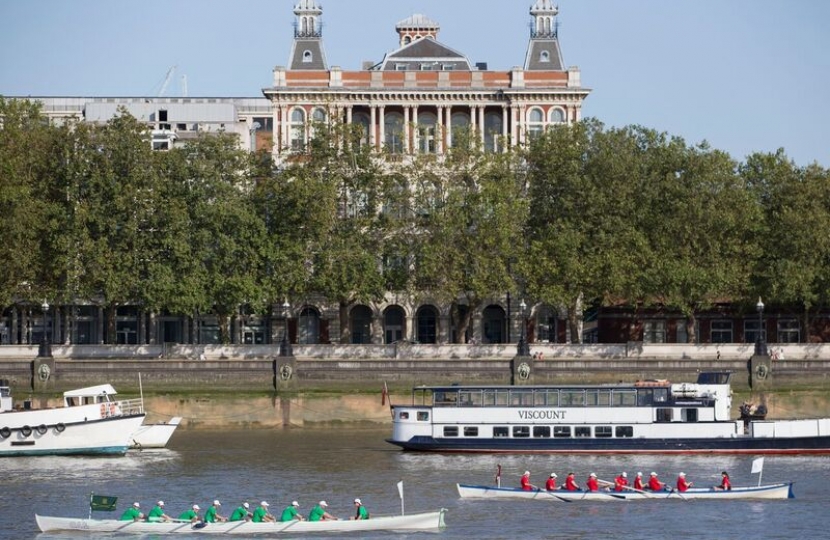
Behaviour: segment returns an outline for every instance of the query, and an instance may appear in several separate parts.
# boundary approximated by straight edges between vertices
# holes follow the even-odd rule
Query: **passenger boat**
[[[393,432],[388,442],[406,450],[449,452],[514,452],[616,454],[680,454],[703,453],[736,454],[830,454],[830,418],[790,420],[769,420],[759,414],[745,414],[739,419],[731,418],[730,372],[703,372],[695,383],[672,384],[665,380],[602,385],[562,386],[422,386],[413,388],[411,405],[393,405]]]
[[[170,421],[150,424],[142,424],[136,432],[131,435],[131,448],[138,449],[150,449],[165,448],[173,434],[181,422],[182,417],[173,417]]]
[[[117,393],[111,385],[101,385],[64,392],[62,406],[54,408],[32,409],[29,401],[19,409],[14,408],[8,381],[0,381],[0,456],[75,455],[124,455],[132,443],[132,435],[139,429],[145,416],[141,399],[115,400]]]
[[[727,491],[710,488],[690,488],[684,492],[673,490],[651,492],[630,488],[622,492],[610,491],[575,491],[557,490],[553,491],[537,490],[523,490],[519,488],[511,488],[457,484],[458,495],[463,499],[514,499],[571,502],[582,501],[599,502],[661,500],[695,500],[699,499],[718,500],[753,499],[787,499],[794,498],[792,482],[748,487],[735,487]]]
[[[288,534],[342,532],[386,531],[395,532],[424,531],[437,531],[445,527],[444,518],[446,510],[442,509],[438,511],[403,515],[373,517],[367,520],[302,521],[257,523],[251,522],[233,522],[211,523],[127,521],[55,517],[36,515],[37,525],[42,532],[75,531],[102,533],[120,533],[133,535],[180,534],[253,535],[264,536]]]

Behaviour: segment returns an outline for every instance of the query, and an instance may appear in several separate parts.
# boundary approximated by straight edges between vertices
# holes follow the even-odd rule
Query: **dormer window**
[[[543,63],[547,63],[550,62],[550,55],[549,51],[545,50],[541,51],[539,61]]]
[[[302,62],[305,63],[312,63],[313,61],[313,53],[309,50],[307,50],[303,52]]]

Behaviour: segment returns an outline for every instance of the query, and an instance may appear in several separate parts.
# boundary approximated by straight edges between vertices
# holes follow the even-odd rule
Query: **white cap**
[[[328,506],[326,502],[327,501],[320,501],[319,504],[319,506],[323,507],[327,507]]]
[[[265,501],[261,501],[261,506],[267,507],[270,505]]]
[[[680,477],[684,477],[686,476],[684,472],[680,472],[679,475]]]
[[[200,510],[200,508],[198,504],[193,504],[192,508],[194,509],[192,510]]]
[[[589,476],[592,477],[597,477],[597,475],[596,474],[592,472]]]
[[[138,502],[134,502],[133,505],[133,506],[137,508],[141,506],[140,505]]]
[[[557,478],[557,477],[556,473],[550,473],[550,477],[553,478]]]
[[[640,477],[644,475],[643,474],[642,472],[637,472],[636,476]]]
[[[626,476],[627,478],[627,474],[626,472],[622,472],[621,475],[621,476],[625,478]]]
[[[650,476],[657,476],[657,473],[656,472],[652,472],[651,471]]]
[[[165,504],[163,500],[159,500],[157,503],[158,506],[164,506],[164,504]]]
[[[299,507],[300,506],[298,502],[296,501],[292,501],[291,505],[295,507]]]
[[[354,501],[355,504],[362,504],[360,499],[358,498],[357,497]]]
[[[247,509],[248,507],[249,509],[249,504],[248,502],[244,502],[242,506]]]
[[[221,504],[219,500],[214,500],[212,505],[221,506]]]
[[[530,472],[529,471],[525,471],[523,475],[530,475]]]

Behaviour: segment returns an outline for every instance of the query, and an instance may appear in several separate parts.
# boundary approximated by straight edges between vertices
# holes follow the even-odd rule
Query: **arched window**
[[[303,53],[302,62],[305,63],[312,63],[313,61],[313,53],[309,50],[305,50]]]
[[[499,142],[503,134],[503,119],[501,114],[499,113],[490,112],[485,114],[484,131],[484,143],[485,151],[490,152],[496,152],[500,150],[500,144]]]
[[[385,135],[385,139],[384,144],[387,152],[394,154],[400,154],[404,152],[404,119],[402,114],[395,112],[385,113],[385,123],[384,127]]]
[[[353,308],[351,312],[351,344],[366,344],[371,343],[371,327],[372,313],[369,307],[362,305]]]
[[[315,108],[312,114],[312,118],[313,122],[325,123],[327,115],[325,110],[321,108]]]
[[[406,36],[404,39],[404,45],[407,45],[411,43],[412,42],[412,38],[410,36]]]
[[[417,323],[417,334],[416,338],[419,343],[433,344],[437,343],[438,317],[438,312],[436,308],[432,306],[423,306],[418,311],[416,315]]]
[[[422,113],[418,115],[419,145],[419,152],[426,154],[434,154],[436,151],[436,132],[437,116],[431,113]]]
[[[399,306],[389,306],[384,313],[384,331],[385,343],[390,344],[400,341],[404,338],[406,331],[404,310]]]
[[[306,133],[305,110],[298,108],[292,110],[290,118],[290,143],[291,149],[296,151],[304,149],[306,144]]]
[[[303,17],[301,27],[302,25],[302,35],[307,35],[308,31],[308,19],[307,17]]]
[[[312,344],[320,342],[319,341],[320,315],[314,308],[308,307],[303,308],[297,321],[298,343],[303,344]]]
[[[360,138],[359,143],[361,147],[369,143],[370,123],[370,118],[368,114],[362,113],[358,113],[353,115],[352,124],[360,126],[361,130]]]
[[[452,146],[457,147],[461,141],[466,141],[467,145],[471,139],[470,127],[471,125],[470,114],[463,112],[457,112],[452,114],[451,120],[452,132]]]
[[[545,50],[543,50],[542,52],[541,50],[539,61],[543,63],[547,63],[550,62],[550,55],[549,51]]]
[[[554,124],[561,123],[566,123],[566,116],[564,111],[560,108],[555,108],[551,110],[550,117],[550,122]]]
[[[482,343],[505,343],[506,318],[503,308],[497,305],[492,305],[483,310],[482,317]]]
[[[527,132],[530,138],[536,138],[543,133],[545,122],[545,116],[541,108],[533,108],[528,111],[527,120]]]

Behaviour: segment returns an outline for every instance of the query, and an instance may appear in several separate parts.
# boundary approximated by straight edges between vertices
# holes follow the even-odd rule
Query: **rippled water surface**
[[[226,515],[244,500],[254,504],[267,499],[275,513],[293,500],[298,500],[304,514],[320,499],[326,499],[333,514],[350,516],[353,498],[360,496],[373,514],[394,514],[402,511],[396,483],[403,480],[406,513],[447,508],[447,529],[442,533],[396,534],[393,538],[502,539],[525,538],[607,538],[762,539],[829,538],[827,488],[830,483],[830,457],[766,457],[763,483],[794,481],[796,499],[784,501],[667,501],[596,503],[570,503],[543,501],[459,501],[454,483],[492,484],[497,465],[502,465],[502,485],[517,484],[522,471],[531,470],[533,482],[542,484],[549,473],[575,471],[581,483],[591,471],[610,481],[620,471],[657,471],[663,480],[673,481],[681,470],[699,486],[718,483],[721,469],[729,469],[734,485],[756,485],[759,475],[750,475],[752,457],[671,457],[667,456],[571,457],[532,455],[440,455],[405,453],[384,442],[388,430],[339,428],[332,430],[177,432],[167,450],[132,452],[122,458],[2,458],[0,462],[0,539],[78,539],[86,534],[38,534],[34,513],[74,517],[87,516],[89,492],[120,497],[116,514],[96,513],[96,517],[115,517],[135,499],[147,511],[155,500],[164,499],[168,513],[177,515],[195,501],[204,509],[215,498],[221,499]],[[337,535],[330,538],[388,538],[390,532],[354,535]]]

